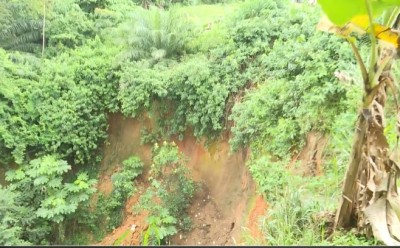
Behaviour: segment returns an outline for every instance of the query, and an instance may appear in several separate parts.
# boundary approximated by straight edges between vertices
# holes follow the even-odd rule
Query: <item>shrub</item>
[[[158,8],[153,7],[147,10],[145,9],[138,9],[132,14],[131,21],[121,25],[121,39],[125,48],[122,56],[127,59],[138,60],[145,58],[152,58],[157,61],[162,59],[181,55],[185,50],[186,43],[190,37],[190,25],[183,17],[179,15],[173,10],[166,11]]]
[[[183,165],[183,158],[175,144],[164,142],[160,147],[157,143],[153,149],[153,164],[152,164],[149,178],[151,185],[141,197],[138,204],[134,208],[135,211],[146,210],[150,212],[147,221],[149,225],[149,230],[143,235],[143,244],[156,244],[165,243],[168,237],[176,233],[178,229],[183,229],[184,223],[187,224],[187,215],[185,212],[190,203],[195,191],[195,182],[190,178],[188,169]]]
[[[335,71],[340,70],[346,71],[347,66],[355,62],[349,56],[348,47],[336,38],[319,32],[315,32],[315,26],[319,16],[315,7],[297,5],[293,7],[287,7],[277,10],[259,11],[264,18],[263,13],[269,13],[268,19],[273,20],[276,15],[279,21],[252,31],[249,39],[241,38],[240,42],[254,42],[257,32],[263,32],[259,39],[265,36],[261,42],[267,43],[266,54],[257,57],[257,62],[264,72],[257,73],[259,85],[256,90],[249,91],[242,102],[234,106],[231,118],[236,124],[232,129],[233,135],[231,142],[233,149],[243,146],[249,146],[252,139],[253,149],[262,149],[280,157],[284,157],[301,145],[305,134],[312,130],[329,131],[337,114],[344,111],[346,107],[346,92],[348,88],[334,77]],[[248,22],[257,22],[258,15],[244,21]],[[288,27],[281,31],[282,26]]]
[[[121,172],[114,173],[111,178],[113,184],[113,188],[112,197],[119,199],[123,203],[134,191],[134,181],[138,176],[142,174],[143,164],[140,159],[136,156],[132,156],[123,162],[123,168]]]
[[[113,189],[110,195],[108,196],[101,195],[97,203],[98,213],[98,219],[104,222],[104,218],[106,218],[106,224],[107,230],[112,230],[121,224],[123,216],[123,208],[128,197],[132,195],[135,190],[134,181],[138,176],[142,174],[143,168],[143,164],[141,160],[136,156],[132,156],[122,162],[123,166],[121,171],[114,173],[111,177]]]

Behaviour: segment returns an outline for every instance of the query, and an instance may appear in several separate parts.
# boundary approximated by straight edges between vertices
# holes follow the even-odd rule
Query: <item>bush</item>
[[[143,164],[141,160],[136,156],[132,156],[122,162],[123,166],[122,171],[114,173],[111,177],[113,189],[110,195],[108,196],[101,195],[97,203],[98,213],[98,219],[104,222],[104,218],[106,219],[105,223],[106,223],[107,230],[112,230],[120,225],[122,221],[123,213],[123,208],[127,199],[134,193],[135,189],[134,181],[138,176],[142,174],[143,168]]]
[[[319,240],[313,237],[314,233],[316,230],[313,228],[311,215],[313,212],[313,206],[304,206],[304,204],[301,200],[299,192],[295,190],[287,187],[283,190],[284,194],[279,201],[274,204],[273,208],[268,211],[269,212],[267,216],[263,221],[261,226],[266,238],[268,245],[311,245],[314,240]]]
[[[183,54],[186,48],[186,44],[190,36],[190,25],[185,19],[173,10],[166,11],[158,8],[153,7],[147,10],[145,9],[138,9],[131,15],[131,20],[120,26],[120,38],[123,42],[124,49],[122,57],[131,60],[147,59],[151,58],[158,61],[164,58],[169,58],[178,56]]]
[[[0,54],[0,59],[5,66],[0,94],[0,147],[2,156],[11,153],[14,161],[19,164],[32,158],[49,153],[56,153],[71,163],[78,164],[88,164],[98,162],[97,152],[100,144],[106,137],[107,121],[106,111],[116,111],[119,107],[116,99],[117,85],[113,83],[115,76],[113,72],[112,60],[115,50],[105,47],[100,40],[96,39],[86,46],[68,53],[63,54],[51,60],[38,61],[25,59],[17,54],[13,58],[3,53]]]
[[[316,214],[320,214],[322,209],[318,203],[313,201],[305,201],[303,198],[303,191],[294,185],[290,185],[283,190],[284,194],[268,211],[268,215],[261,219],[261,228],[266,237],[267,245],[284,245],[288,246],[293,245],[301,246],[302,245],[314,246],[323,245],[376,245],[376,240],[367,240],[364,236],[356,234],[352,232],[347,232],[337,231],[332,234],[332,240],[326,240],[327,232],[331,230],[326,229],[326,225],[325,221],[332,221],[320,217],[316,218]]]
[[[315,32],[315,26],[319,16],[315,7],[297,5],[277,10],[259,11],[261,17],[265,13],[269,13],[268,19],[273,21],[277,17],[279,21],[252,31],[237,41],[244,43],[254,42],[258,32],[262,32],[259,39],[265,36],[260,42],[267,43],[266,54],[257,57],[257,62],[264,72],[254,74],[259,75],[257,90],[249,91],[242,102],[234,106],[231,118],[236,124],[232,129],[233,137],[230,141],[233,149],[243,146],[253,145],[253,149],[262,149],[280,157],[288,156],[290,152],[300,147],[306,133],[312,130],[329,131],[337,114],[344,111],[346,107],[346,95],[347,87],[338,81],[334,76],[335,71],[346,69],[353,61],[349,55],[350,53],[348,46],[335,37],[319,32]],[[242,21],[258,25],[258,15]],[[283,26],[288,28],[280,30]]]
[[[176,233],[178,229],[183,229],[188,222],[186,210],[189,206],[195,191],[195,182],[190,178],[188,169],[183,165],[183,158],[175,144],[163,142],[162,146],[155,145],[153,149],[153,164],[152,164],[149,178],[151,185],[141,197],[138,205],[134,206],[134,211],[146,210],[150,212],[147,221],[149,225],[149,230],[143,235],[143,244],[150,244],[154,245],[166,242],[166,238]]]
[[[248,163],[249,169],[251,173],[253,178],[257,184],[259,192],[264,195],[265,199],[269,202],[272,203],[282,197],[286,186],[289,182],[293,183],[293,176],[291,176],[285,167],[286,161],[281,161],[273,162],[269,156],[257,156],[257,158],[252,158]]]
[[[140,159],[136,156],[132,156],[123,162],[123,168],[121,172],[114,173],[111,178],[113,184],[113,188],[112,197],[119,198],[122,204],[134,191],[134,181],[138,176],[142,174],[143,164]]]

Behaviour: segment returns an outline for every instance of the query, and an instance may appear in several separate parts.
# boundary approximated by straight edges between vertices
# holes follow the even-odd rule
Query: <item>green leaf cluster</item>
[[[165,238],[174,234],[179,230],[187,228],[184,224],[187,223],[187,215],[186,211],[189,206],[196,188],[195,182],[191,178],[187,167],[185,167],[183,155],[179,151],[177,146],[173,143],[163,142],[162,145],[155,144],[153,148],[153,163],[151,167],[149,180],[151,185],[139,199],[139,204],[134,207],[134,211],[149,211],[149,216],[147,220],[149,228],[143,236],[143,244],[156,245],[166,241]]]
[[[134,181],[138,176],[142,174],[143,164],[140,159],[136,156],[132,156],[123,162],[123,166],[122,171],[113,174],[111,178],[113,184],[113,188],[112,197],[117,199],[117,201],[121,202],[121,206],[129,196],[133,193],[135,189],[134,185]]]
[[[349,48],[337,38],[315,31],[315,26],[318,20],[315,7],[303,6],[287,6],[277,11],[268,12],[268,17],[279,21],[265,28],[263,36],[272,38],[265,38],[269,43],[266,53],[259,56],[259,67],[265,72],[253,73],[261,76],[258,80],[255,89],[247,92],[242,102],[234,106],[231,118],[235,123],[232,129],[233,137],[230,141],[233,149],[243,146],[249,146],[253,144],[253,149],[266,151],[280,157],[284,157],[301,145],[306,133],[314,129],[327,133],[336,115],[346,109],[346,92],[348,87],[355,87],[349,82],[340,82],[334,75],[337,71],[347,72],[350,65],[354,65]],[[257,16],[246,20],[257,21]],[[280,30],[282,26],[288,27]]]
[[[368,13],[365,0],[356,0],[352,1],[340,0],[320,0],[318,2],[331,21],[337,25],[342,26],[348,22],[354,17],[358,15],[368,15]],[[378,16],[386,10],[399,5],[399,0],[368,0],[369,4],[371,4],[371,8],[373,16]]]
[[[76,164],[84,164],[96,162],[95,152],[100,144],[106,137],[107,121],[106,111],[116,111],[118,107],[116,96],[117,87],[111,59],[116,51],[103,46],[100,40],[94,40],[91,44],[50,60],[38,61],[29,61],[19,56],[13,58],[5,53],[0,53],[0,59],[4,65],[2,76],[0,94],[0,145],[2,156],[12,153],[14,161],[19,164],[33,157],[51,153],[56,153]]]
[[[6,174],[6,179],[9,184],[5,190],[10,192],[10,203],[16,205],[15,211],[22,211],[25,215],[18,221],[14,220],[16,231],[21,232],[20,237],[28,242],[35,243],[39,243],[46,240],[51,240],[57,243],[62,236],[49,238],[47,236],[51,230],[45,227],[54,227],[55,223],[61,226],[66,217],[76,212],[79,206],[83,203],[88,201],[90,195],[95,192],[95,188],[96,180],[90,179],[86,173],[79,173],[74,181],[70,182],[64,182],[63,177],[71,168],[66,161],[57,159],[56,156],[47,155],[30,161],[30,163],[15,170],[9,170]]]

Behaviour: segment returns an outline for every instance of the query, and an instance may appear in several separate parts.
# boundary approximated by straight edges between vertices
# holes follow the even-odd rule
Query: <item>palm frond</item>
[[[42,25],[43,25],[41,20],[22,20],[12,24],[7,28],[0,32],[0,47],[1,47],[7,50],[15,50],[27,52],[32,52],[36,51],[37,46],[40,46],[42,37]]]
[[[179,54],[184,50],[188,35],[188,24],[183,20],[182,16],[175,14],[172,10],[167,11],[153,7],[147,10],[141,9],[133,13],[129,24],[131,28],[127,29],[127,25],[121,26],[121,32],[124,28],[126,39],[125,49],[133,51],[129,53],[125,51],[124,54],[130,54],[134,55],[134,60],[146,57],[150,58],[171,57]]]

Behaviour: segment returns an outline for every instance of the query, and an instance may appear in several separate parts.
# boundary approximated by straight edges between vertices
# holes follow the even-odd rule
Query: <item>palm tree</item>
[[[43,22],[40,17],[40,12],[41,2],[31,0],[20,2],[0,0],[0,47],[7,50],[15,50],[27,52],[34,52],[39,50],[42,42],[42,34]]]
[[[34,53],[39,50],[41,46],[42,42],[42,28],[43,22],[40,20],[20,20],[13,23],[7,28],[1,31],[0,36],[0,47],[7,50],[15,50]]]
[[[166,11],[152,6],[149,10],[141,9],[132,14],[132,20],[124,25],[121,30],[123,33],[123,41],[126,48],[124,52],[124,57],[136,60],[144,58],[151,58],[158,60],[165,58],[172,57],[181,54],[185,49],[185,45],[188,38],[188,33],[189,29],[188,24],[184,19],[173,10]]]

